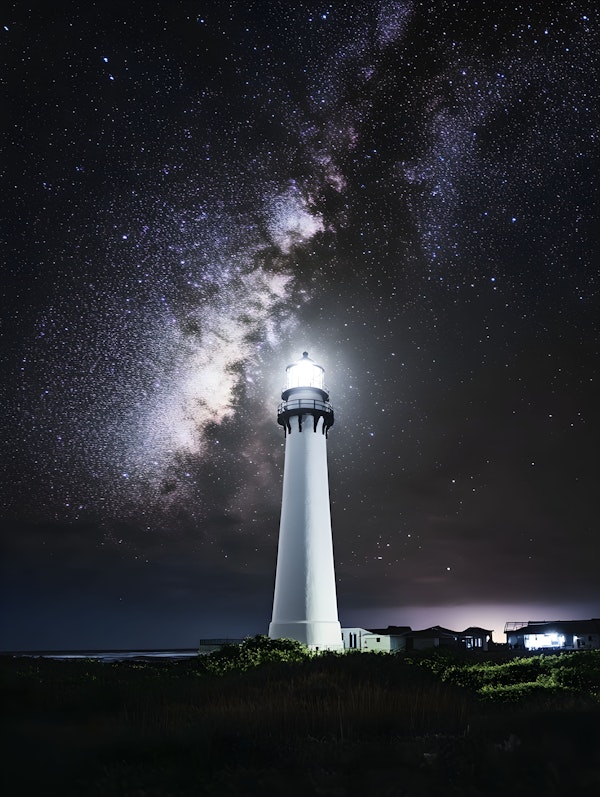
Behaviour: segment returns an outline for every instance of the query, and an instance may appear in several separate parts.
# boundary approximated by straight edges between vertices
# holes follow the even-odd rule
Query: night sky
[[[502,642],[504,621],[600,617],[599,475],[600,323],[600,29],[596,3],[492,1],[289,3],[285,0],[235,2],[10,2],[2,13],[2,230],[2,458],[2,650],[194,646],[199,638],[266,633],[271,616],[285,440],[275,416],[287,365],[306,351],[323,366],[337,416],[328,447],[339,612],[342,625],[485,626]]]

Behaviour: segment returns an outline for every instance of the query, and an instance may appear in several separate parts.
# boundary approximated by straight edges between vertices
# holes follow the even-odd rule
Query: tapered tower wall
[[[315,649],[343,650],[340,624],[338,619],[328,481],[327,454],[327,432],[333,421],[333,414],[326,390],[300,386],[283,392],[285,402],[280,407],[278,419],[286,431],[283,490],[273,614],[268,634],[272,638],[293,638]]]

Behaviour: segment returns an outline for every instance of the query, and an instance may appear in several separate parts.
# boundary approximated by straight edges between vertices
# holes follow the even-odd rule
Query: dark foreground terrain
[[[552,795],[600,793],[600,651],[516,659],[501,664],[454,654],[407,655],[363,654],[308,656],[295,642],[273,642],[257,637],[240,646],[188,661],[103,663],[95,660],[56,660],[2,657],[2,793],[8,795],[46,795],[224,797],[239,795],[425,797],[440,795]]]

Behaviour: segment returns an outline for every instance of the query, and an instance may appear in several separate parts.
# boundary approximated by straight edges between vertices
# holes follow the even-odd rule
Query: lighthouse
[[[304,352],[301,359],[286,368],[287,379],[276,419],[285,432],[285,454],[281,516],[272,620],[269,627],[269,638],[290,638],[300,641],[313,650],[343,650],[341,630],[338,618],[329,496],[327,460],[327,435],[334,422],[334,413],[324,381],[324,370]]]

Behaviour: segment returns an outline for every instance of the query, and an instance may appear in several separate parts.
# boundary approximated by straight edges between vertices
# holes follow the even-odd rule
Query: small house
[[[488,651],[490,647],[490,643],[493,643],[492,635],[493,631],[488,629],[484,629],[479,627],[470,627],[459,633],[459,641],[467,650],[479,650]]]
[[[410,631],[410,627],[407,626],[403,627],[389,627],[385,629],[342,628],[342,637],[345,650],[358,650],[364,652],[392,652],[404,649],[405,645],[404,632]]]
[[[505,631],[509,648],[516,650],[551,650],[566,651],[600,649],[600,619],[595,618],[590,620],[548,621],[516,621],[506,622]]]
[[[458,647],[459,643],[459,633],[439,626],[434,626],[426,629],[414,631],[410,631],[405,634],[406,646],[406,650],[423,650],[441,647]]]

